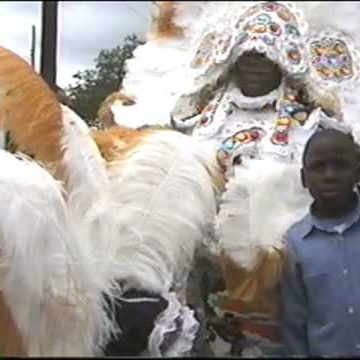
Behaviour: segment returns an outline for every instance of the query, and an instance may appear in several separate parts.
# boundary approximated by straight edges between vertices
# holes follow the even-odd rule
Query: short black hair
[[[339,130],[331,128],[326,128],[328,129],[320,129],[313,134],[308,140],[305,145],[302,156],[302,162],[303,168],[305,165],[305,160],[311,144],[318,139],[323,137],[326,136],[330,136],[334,135],[339,136],[346,140],[351,142],[351,144],[354,148],[354,151],[357,158],[360,162],[360,146],[355,140],[352,134],[350,133],[345,133]]]

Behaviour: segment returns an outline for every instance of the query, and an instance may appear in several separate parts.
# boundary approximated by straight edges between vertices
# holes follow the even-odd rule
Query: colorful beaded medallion
[[[351,79],[355,76],[356,71],[352,54],[346,42],[340,38],[328,36],[325,36],[310,42],[308,46],[309,56],[311,65],[312,75],[316,78],[329,83],[339,83]]]

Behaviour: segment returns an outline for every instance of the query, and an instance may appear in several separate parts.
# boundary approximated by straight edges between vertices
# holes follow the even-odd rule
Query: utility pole
[[[31,46],[31,50],[30,55],[31,61],[31,65],[35,70],[35,65],[36,47],[36,29],[35,25],[32,25],[32,29]]]
[[[42,76],[47,82],[50,87],[54,88],[56,84],[56,75],[57,43],[57,15],[58,1],[42,1],[42,25],[41,48],[41,57],[40,72]]]

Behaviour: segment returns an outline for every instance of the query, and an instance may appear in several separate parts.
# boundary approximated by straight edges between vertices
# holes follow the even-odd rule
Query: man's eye
[[[341,169],[347,168],[353,166],[348,161],[344,160],[336,160],[333,162],[333,166],[336,168]]]
[[[317,171],[315,172],[323,171],[325,168],[325,164],[321,162],[314,162],[309,165],[309,169],[312,171]]]

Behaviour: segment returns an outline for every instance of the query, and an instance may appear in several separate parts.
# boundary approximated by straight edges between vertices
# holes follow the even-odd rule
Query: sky
[[[134,33],[143,39],[149,29],[151,20],[152,1],[89,1],[85,2],[67,1],[58,1],[58,39],[57,62],[57,84],[64,88],[75,80],[71,78],[76,72],[93,67],[94,61],[100,50],[113,48],[121,44],[126,36]],[[0,46],[7,48],[22,57],[30,63],[31,37],[31,26],[36,25],[36,70],[39,71],[40,67],[41,33],[41,1],[0,1]]]

